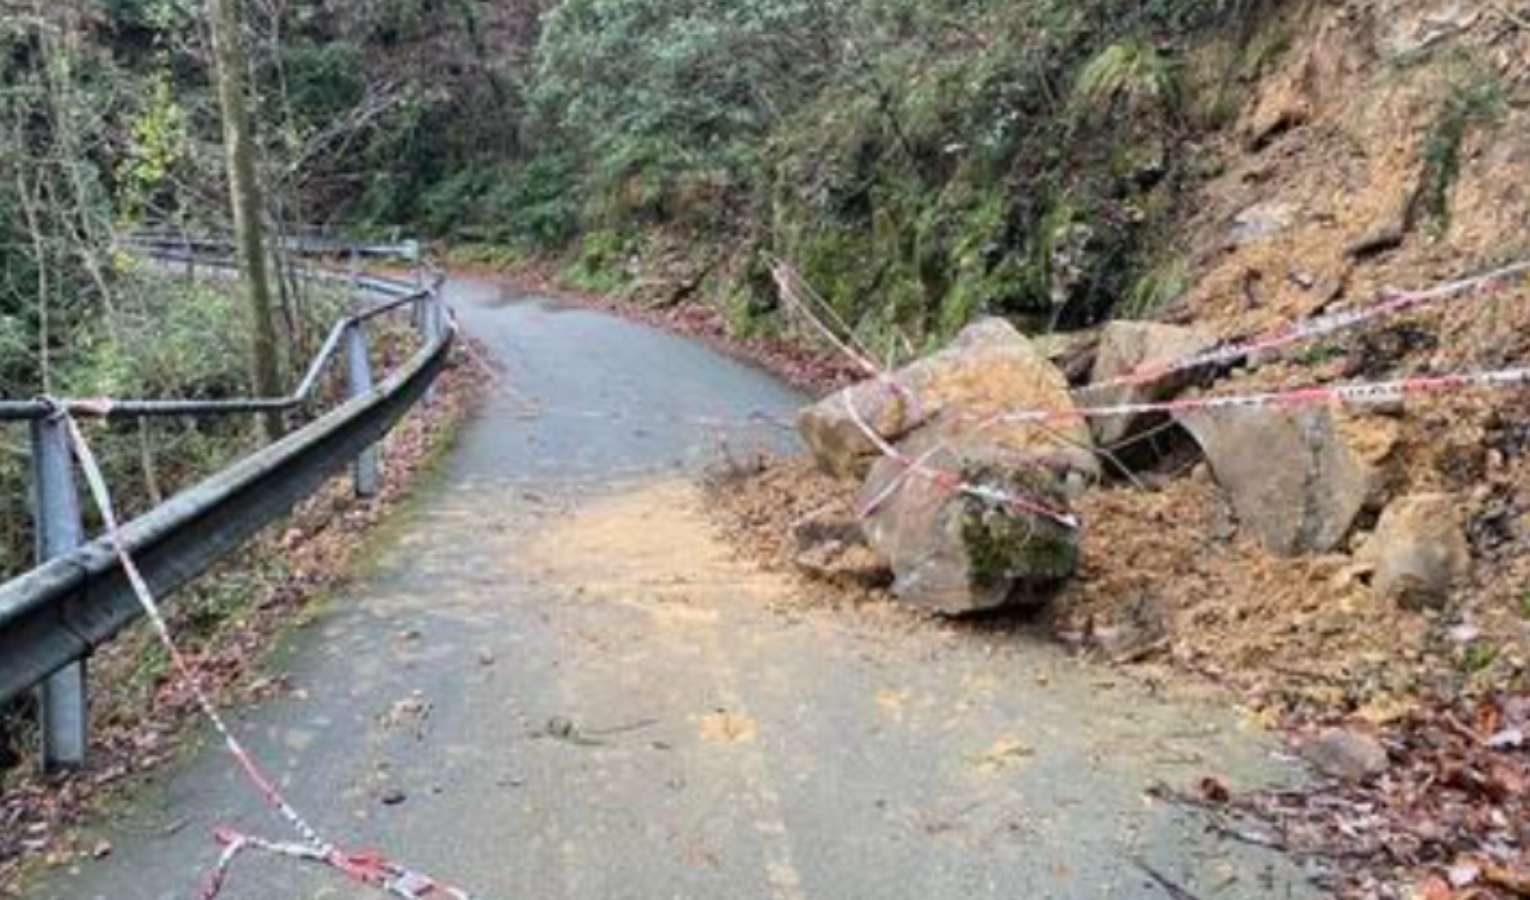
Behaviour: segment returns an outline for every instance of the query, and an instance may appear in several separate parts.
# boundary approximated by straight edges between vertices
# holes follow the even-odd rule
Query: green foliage
[[[566,0],[547,14],[531,99],[542,128],[559,136],[584,159],[589,191],[600,206],[624,214],[663,219],[684,173],[704,172],[726,192],[748,182],[770,127],[813,82],[826,56],[834,54],[825,25],[835,4],[804,0],[738,3],[731,0]]]
[[[419,38],[426,33],[432,17],[440,15],[442,4],[433,0],[378,0],[373,5],[369,16],[370,32],[368,36],[371,42],[382,48],[391,48]]]
[[[1500,648],[1493,644],[1483,641],[1476,641],[1467,645],[1461,656],[1461,668],[1465,673],[1473,675],[1480,674],[1491,668],[1500,656]]]
[[[1120,111],[1138,114],[1172,111],[1177,107],[1179,100],[1179,85],[1174,67],[1166,57],[1155,48],[1139,40],[1129,40],[1108,46],[1093,57],[1081,70],[1075,84],[1073,101],[1078,114],[1089,116],[1104,116]]]
[[[359,104],[366,93],[366,72],[363,48],[348,41],[334,41],[316,45],[304,44],[282,47],[273,63],[280,66],[280,71],[267,73],[264,80],[272,82],[279,77],[285,89],[280,95],[268,98],[269,102],[281,102],[295,119],[287,124],[305,132],[321,129]]]
[[[243,365],[229,366],[229,362],[244,359],[247,345],[246,320],[238,294],[215,282],[188,282],[141,270],[128,273],[123,284],[123,303],[112,335],[102,331],[80,333],[76,352],[60,372],[62,392],[80,396],[142,396],[214,399],[248,394]]]
[[[562,248],[578,235],[581,224],[581,196],[576,170],[567,159],[549,155],[521,165],[505,165],[488,168],[466,167],[427,190],[420,200],[420,222],[431,235],[499,244],[532,252]]]
[[[1424,145],[1422,171],[1413,204],[1413,214],[1427,216],[1437,230],[1442,232],[1449,227],[1451,194],[1460,173],[1462,147],[1471,128],[1489,126],[1499,121],[1506,107],[1506,93],[1496,78],[1465,77],[1452,85]]]
[[[188,113],[174,98],[170,78],[163,72],[151,78],[148,102],[129,122],[129,142],[126,154],[117,166],[120,215],[136,220],[161,201],[170,175],[191,151],[191,139]]]
[[[615,292],[625,285],[630,278],[627,265],[636,250],[636,244],[630,236],[613,230],[590,231],[584,235],[579,252],[563,275],[581,289],[603,293]]]
[[[1122,318],[1137,319],[1150,319],[1180,298],[1190,287],[1191,281],[1189,267],[1183,260],[1175,259],[1144,272],[1135,282],[1117,312]]]

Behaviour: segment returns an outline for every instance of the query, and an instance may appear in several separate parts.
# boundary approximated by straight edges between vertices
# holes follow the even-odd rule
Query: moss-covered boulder
[[[942,441],[932,431],[910,440],[907,453],[923,462],[924,472],[910,472],[906,465],[891,459],[876,463],[860,495],[866,514],[864,526],[870,546],[885,559],[895,575],[894,592],[905,603],[940,614],[957,615],[1044,603],[1055,588],[1075,572],[1079,559],[1078,532],[1047,516],[1035,514],[1025,506],[1039,504],[1062,513],[1069,511],[1060,471],[1052,461],[988,442]],[[1006,502],[1005,497],[1022,498],[1023,504]]]

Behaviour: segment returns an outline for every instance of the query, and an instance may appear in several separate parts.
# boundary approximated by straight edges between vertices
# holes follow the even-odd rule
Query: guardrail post
[[[422,344],[430,344],[440,339],[445,332],[445,320],[444,307],[439,293],[432,290],[426,292],[422,298],[413,305]],[[423,396],[423,402],[428,405],[433,404],[437,396],[437,386],[432,384],[426,390]]]
[[[36,554],[41,563],[72,551],[83,543],[84,535],[80,503],[73,477],[72,460],[65,423],[50,417],[32,423],[32,466],[33,508]],[[85,763],[88,746],[87,719],[86,664],[82,661],[55,672],[38,690],[44,769],[51,771],[81,767]]]
[[[374,388],[365,334],[361,322],[355,322],[349,328],[347,334],[347,356],[348,394],[352,399],[369,393]],[[380,462],[378,448],[374,444],[361,451],[354,462],[353,479],[355,495],[360,498],[371,498],[377,496],[380,486]]]

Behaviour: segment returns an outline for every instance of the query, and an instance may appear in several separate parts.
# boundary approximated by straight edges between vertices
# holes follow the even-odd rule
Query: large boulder
[[[1344,541],[1373,489],[1374,471],[1350,445],[1331,410],[1319,407],[1289,411],[1269,406],[1175,413],[1175,419],[1201,446],[1216,478],[1226,492],[1240,524],[1277,555],[1289,556],[1332,551]]]
[[[1387,506],[1373,535],[1359,554],[1361,563],[1372,569],[1372,587],[1382,595],[1409,609],[1440,608],[1448,600],[1451,592],[1469,573],[1471,562],[1470,546],[1461,522],[1460,503],[1448,494],[1430,493],[1402,497]]]
[[[1123,384],[1111,386],[1107,383],[1155,366],[1160,366],[1203,352],[1215,343],[1215,339],[1194,329],[1158,323],[1118,320],[1108,324],[1102,329],[1091,382],[1102,387],[1091,387],[1087,393],[1087,405],[1109,406],[1160,401],[1183,389],[1193,374],[1176,374],[1140,384]],[[1102,447],[1108,447],[1139,431],[1145,423],[1138,417],[1118,417],[1098,420],[1093,425],[1095,439]]]
[[[991,443],[941,440],[933,431],[909,441],[903,452],[942,477],[930,477],[910,472],[906,463],[886,458],[875,464],[860,496],[862,508],[868,510],[863,526],[871,547],[888,562],[895,576],[893,591],[906,604],[942,614],[957,615],[1044,602],[1054,588],[1077,570],[1079,551],[1077,530],[1004,501],[1005,496],[1020,497],[1065,512],[1068,507],[1059,473],[1031,456]],[[979,490],[960,490],[958,482]]]
[[[921,428],[934,425],[945,439],[954,440],[976,432],[979,423],[1001,414],[1026,410],[1071,410],[1073,406],[1063,374],[1008,322],[990,317],[966,328],[947,348],[883,378],[857,384],[806,409],[799,418],[799,431],[824,470],[839,478],[863,478],[882,454],[851,413],[852,406],[863,424],[892,445]],[[980,429],[983,443],[1018,453],[1048,453],[1065,459],[1068,465],[1083,473],[1098,474],[1088,427],[1082,420],[1036,423],[996,423]]]

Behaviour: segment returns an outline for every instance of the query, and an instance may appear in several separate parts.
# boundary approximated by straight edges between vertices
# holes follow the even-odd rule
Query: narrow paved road
[[[457,281],[449,289],[469,328],[505,366],[512,389],[489,401],[436,476],[379,539],[352,584],[280,653],[296,693],[239,716],[239,726],[321,828],[348,845],[380,848],[493,899],[897,900],[1174,897],[1140,862],[1200,899],[1309,896],[1289,863],[1210,836],[1202,823],[1143,796],[1155,778],[1181,784],[1211,772],[1243,784],[1282,774],[1266,746],[1213,708],[1161,700],[1019,636],[907,624],[874,610],[820,610],[793,603],[788,586],[736,562],[705,527],[703,500],[686,477],[719,451],[791,439],[753,414],[786,419],[800,400],[766,376],[694,344],[598,314],[515,297],[488,283]],[[139,791],[102,828],[116,850],[109,858],[45,876],[26,895],[60,900],[189,898],[216,853],[208,834],[220,822],[276,837],[282,831],[211,744]],[[241,862],[225,895],[231,900],[373,897],[325,872],[252,857]]]

